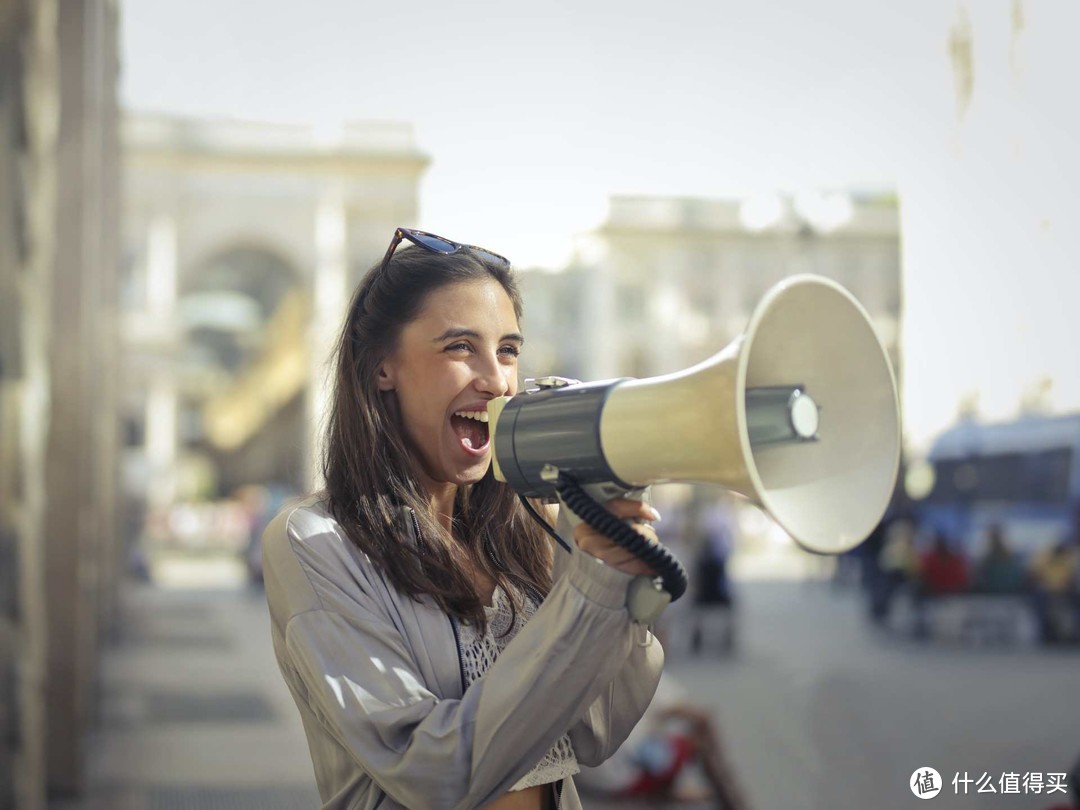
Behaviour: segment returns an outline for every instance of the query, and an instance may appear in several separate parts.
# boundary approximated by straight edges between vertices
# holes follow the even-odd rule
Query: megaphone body
[[[745,333],[708,360],[686,370],[657,377],[550,386],[488,403],[496,477],[529,497],[552,494],[557,473],[562,472],[583,483],[609,482],[628,491],[667,482],[716,484],[744,496],[762,507],[800,546],[818,553],[841,553],[860,543],[880,521],[892,495],[898,471],[901,435],[897,390],[887,354],[861,305],[842,286],[820,276],[792,276],[769,290],[755,309]]]

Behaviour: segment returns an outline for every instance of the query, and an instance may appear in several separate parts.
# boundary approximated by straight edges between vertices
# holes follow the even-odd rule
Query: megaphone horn
[[[540,496],[552,493],[551,469],[561,470],[581,482],[613,482],[629,490],[665,482],[715,483],[757,502],[801,546],[818,553],[840,553],[860,543],[881,519],[892,495],[898,470],[901,438],[897,390],[888,357],[864,309],[845,288],[823,277],[801,275],[788,278],[768,291],[754,311],[745,333],[711,358],[691,368],[663,376],[558,386],[489,403],[496,476],[524,495]]]

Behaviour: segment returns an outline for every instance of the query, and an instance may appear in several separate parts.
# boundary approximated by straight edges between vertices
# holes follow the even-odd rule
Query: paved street
[[[290,810],[319,806],[300,718],[279,674],[270,644],[268,619],[263,593],[240,587],[200,590],[166,589],[141,585],[127,588],[120,640],[104,656],[101,722],[89,741],[88,779],[91,787],[86,801],[50,803],[50,810]]]
[[[1080,755],[1080,654],[1076,651],[1047,651],[1028,644],[1013,649],[945,641],[923,644],[878,633],[863,620],[862,606],[852,591],[835,592],[828,584],[756,584],[744,587],[738,651],[732,659],[676,659],[668,669],[717,713],[733,765],[758,808],[900,808],[923,806],[907,787],[915,769],[930,765],[943,776],[947,786],[933,801],[933,807],[980,808],[1046,808],[1065,797],[981,794],[953,795],[952,776],[965,770],[973,781],[988,772],[995,782],[1006,772],[1068,772]]]
[[[742,586],[737,651],[731,658],[714,652],[695,660],[676,650],[668,670],[717,714],[733,765],[756,808],[899,808],[922,806],[906,787],[916,767],[935,767],[948,783],[932,807],[1045,808],[1064,797],[975,795],[952,797],[952,775],[966,770],[972,779],[1009,772],[1067,772],[1080,754],[1080,653],[1022,647],[1015,651],[947,642],[924,645],[878,635],[864,624],[855,594],[818,583],[755,583]],[[204,590],[136,586],[126,592],[124,632],[104,657],[102,718],[90,742],[88,798],[82,802],[55,802],[52,810],[200,810],[301,808],[317,806],[310,764],[297,714],[273,662],[263,595],[243,588]]]

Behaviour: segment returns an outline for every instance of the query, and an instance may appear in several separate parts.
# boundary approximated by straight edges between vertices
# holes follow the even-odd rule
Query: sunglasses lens
[[[449,241],[433,235],[416,233],[410,233],[410,238],[418,244],[430,250],[440,253],[453,253],[457,248],[456,244]]]
[[[441,254],[453,254],[459,250],[466,249],[480,256],[484,260],[510,266],[509,260],[500,255],[472,245],[463,245],[435,235],[425,232],[408,229],[400,229],[399,233],[405,238],[426,249]]]
[[[481,248],[471,247],[472,252],[478,255],[485,260],[499,264],[508,265],[510,264],[509,260],[504,257]]]

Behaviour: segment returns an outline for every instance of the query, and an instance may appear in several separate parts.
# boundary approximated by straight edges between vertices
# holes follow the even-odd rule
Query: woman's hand
[[[579,549],[628,574],[655,575],[654,571],[632,554],[587,524],[583,522],[574,528],[573,533]],[[649,505],[640,501],[622,498],[608,500],[604,505],[611,513],[622,519],[636,521],[630,526],[651,543],[659,543],[656,533],[650,523],[660,518],[659,513]]]

